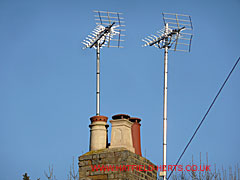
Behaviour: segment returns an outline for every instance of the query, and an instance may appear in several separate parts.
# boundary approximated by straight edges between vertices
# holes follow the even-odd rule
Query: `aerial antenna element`
[[[115,12],[101,11],[93,11],[95,14],[96,28],[87,36],[85,40],[82,41],[83,45],[84,45],[83,49],[90,48],[95,48],[96,50],[97,58],[97,62],[96,83],[96,115],[99,116],[100,114],[100,48],[105,47],[113,47],[122,48],[121,44],[124,40],[121,38],[125,35],[121,32],[125,32],[124,26],[125,28],[124,22],[122,16],[121,18],[122,13]]]
[[[145,42],[144,46],[142,47],[148,46],[152,46],[156,47],[160,49],[164,49],[164,83],[163,118],[163,167],[167,167],[166,155],[167,149],[167,87],[168,65],[168,50],[179,51],[190,52],[191,43],[193,34],[192,33],[193,29],[192,24],[191,17],[187,15],[170,13],[162,13],[165,27],[161,30],[156,32],[156,34],[148,36],[141,40]],[[161,173],[160,171],[160,176],[165,180],[166,180],[167,176],[167,175],[166,171],[162,171]]]

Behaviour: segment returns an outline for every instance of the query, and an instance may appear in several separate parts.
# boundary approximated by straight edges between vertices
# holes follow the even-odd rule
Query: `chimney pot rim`
[[[131,117],[128,119],[132,122],[135,122],[140,123],[141,121],[141,119],[136,117]]]
[[[117,115],[113,115],[112,118],[113,120],[120,119],[128,119],[131,117],[129,115],[125,114],[115,114]]]
[[[100,115],[96,115],[98,116],[94,116],[90,117],[91,122],[100,121],[102,121],[107,122],[108,118],[108,117]]]

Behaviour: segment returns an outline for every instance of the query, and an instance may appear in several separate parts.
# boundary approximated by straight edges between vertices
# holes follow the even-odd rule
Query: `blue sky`
[[[141,134],[142,138],[142,151],[154,164],[161,164],[162,156],[162,118],[163,86],[163,51],[152,47],[141,48],[142,38],[163,28],[162,12],[189,14],[192,18],[194,29],[194,34],[191,53],[169,52],[168,115],[168,164],[172,164],[176,161],[239,55],[240,1],[236,0],[197,0],[167,1],[157,0],[142,1],[136,0],[127,1],[105,0],[101,1],[59,0],[30,0],[0,0],[0,7],[0,118],[0,169],[1,179],[21,179],[23,173],[28,172],[32,179],[40,178],[45,180],[43,171],[48,169],[49,164],[53,164],[56,177],[60,179],[66,179],[73,155],[75,159],[83,153],[88,151],[89,143],[89,118],[95,114],[95,51],[91,49],[82,50],[81,42],[95,26],[92,10],[105,10],[122,12],[126,22],[126,37],[123,49],[105,48],[101,51],[101,114],[110,117],[118,113],[123,113],[142,118]],[[204,158],[207,151],[209,158],[209,164],[227,167],[239,163],[240,138],[240,110],[240,68],[239,64],[233,74],[199,132],[184,156],[181,163],[189,163],[193,154],[196,161],[199,162],[199,153],[202,152]]]

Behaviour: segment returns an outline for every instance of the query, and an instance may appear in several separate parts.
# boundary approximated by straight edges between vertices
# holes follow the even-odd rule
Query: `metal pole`
[[[96,72],[97,70],[96,75],[96,115],[99,116],[100,114],[100,45],[98,41],[97,43],[97,68]]]
[[[164,98],[163,105],[164,103],[163,110],[163,167],[166,167],[166,171],[167,169],[167,163],[166,159],[167,151],[167,86],[168,68],[168,38],[165,38],[164,56]],[[166,24],[165,28],[165,32],[167,35],[168,31],[168,24]],[[163,179],[166,180],[167,174],[168,173],[164,173]]]

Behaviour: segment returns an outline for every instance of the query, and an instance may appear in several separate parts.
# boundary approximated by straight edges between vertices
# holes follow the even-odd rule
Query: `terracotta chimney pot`
[[[132,117],[129,119],[133,124],[131,128],[132,132],[133,147],[135,148],[135,153],[141,156],[142,156],[141,149],[141,144],[140,129],[141,124],[140,123],[141,119],[140,118]]]

